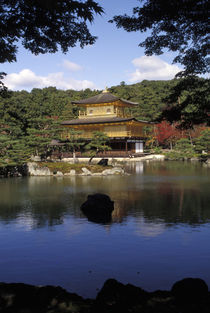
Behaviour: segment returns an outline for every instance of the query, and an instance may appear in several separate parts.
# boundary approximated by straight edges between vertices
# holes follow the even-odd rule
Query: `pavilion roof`
[[[79,104],[83,105],[88,104],[94,104],[107,103],[114,102],[120,100],[126,104],[131,105],[137,105],[138,103],[133,102],[117,97],[106,91],[103,91],[103,92],[97,95],[93,96],[89,98],[76,101],[72,101],[73,104]]]
[[[146,121],[138,120],[132,117],[128,118],[114,117],[104,117],[102,118],[91,118],[79,119],[75,119],[64,121],[60,124],[65,125],[82,125],[93,124],[110,123],[115,123],[131,121],[133,120],[134,121],[143,123],[147,124],[151,124],[151,123]]]

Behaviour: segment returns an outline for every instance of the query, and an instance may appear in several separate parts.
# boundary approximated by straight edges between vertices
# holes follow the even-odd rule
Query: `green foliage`
[[[6,87],[1,80],[4,79],[5,75],[6,77],[6,73],[2,72],[0,72],[0,97],[6,97],[7,95],[8,90],[7,89]]]
[[[47,87],[49,88],[39,89],[35,88],[30,92],[24,91],[8,92],[6,97],[0,97],[0,162],[2,165],[13,164],[20,164],[25,162],[29,159],[31,155],[40,155],[45,156],[48,151],[53,149],[49,145],[52,139],[60,139],[60,132],[64,129],[60,127],[60,121],[71,119],[77,116],[78,108],[72,105],[71,101],[80,99],[84,97],[84,95],[91,96],[96,94],[96,91],[91,91],[89,88],[82,91],[67,90],[67,91],[58,90],[54,87]],[[76,143],[74,139],[74,143],[68,143],[68,147],[72,151],[73,145],[76,151],[83,144],[78,140]]]
[[[176,85],[172,87],[170,92],[168,96],[164,100],[168,105],[163,111],[158,120],[166,119],[171,123],[178,122],[180,128],[193,128],[193,125],[205,123],[209,126],[210,125],[209,104],[210,98],[209,94],[210,86],[210,79],[205,79],[199,78],[195,76],[190,76],[180,80],[178,80]]]
[[[169,1],[161,0],[147,0],[145,1],[140,1],[142,5],[134,8],[132,16],[125,15],[115,16],[111,22],[115,22],[118,28],[122,27],[129,32],[144,32],[150,29],[150,34],[144,41],[140,43],[140,46],[145,48],[146,55],[150,55],[154,54],[161,55],[166,49],[173,52],[178,53],[173,62],[180,63],[185,67],[181,75],[202,74],[209,71],[208,44],[208,1],[206,0],[201,1],[193,0],[173,0]]]
[[[30,159],[31,153],[31,152],[25,140],[23,139],[12,139],[8,136],[4,134],[0,136],[0,166],[4,166],[11,165],[11,166],[16,165],[20,165]]]
[[[161,147],[154,147],[153,152],[157,154],[163,153],[162,152],[162,151]]]
[[[27,134],[24,138],[30,148],[32,154],[35,155],[45,155],[49,147],[49,145],[52,139],[59,139],[59,135],[61,131],[60,124],[60,123],[51,118],[40,118],[42,117],[33,119],[33,121],[29,120],[30,124],[29,123],[29,128],[27,128]]]
[[[207,129],[201,132],[201,136],[200,136],[197,138],[195,138],[195,149],[198,153],[202,153],[204,151],[206,153],[208,153],[210,150],[210,129]]]
[[[189,151],[194,151],[194,149],[189,139],[186,138],[182,138],[178,140],[175,146],[175,150],[182,151],[180,152],[187,153]]]
[[[8,97],[0,97],[0,160],[1,164],[14,163],[24,163],[32,155],[44,155],[54,148],[48,144],[54,139],[60,139],[60,133],[63,129],[59,126],[61,121],[76,118],[78,113],[78,106],[72,105],[70,102],[95,95],[100,91],[87,89],[80,91],[68,90],[66,91],[58,90],[52,86],[47,88],[41,89],[34,88],[31,92],[23,91],[10,92]],[[111,87],[110,91],[116,95],[134,102],[140,103],[131,109],[131,114],[139,120],[153,120],[159,116],[165,104],[162,97],[169,96],[170,88],[180,81],[178,80],[172,80],[170,81],[144,81],[141,83],[130,85],[123,84]],[[90,150],[89,156],[95,156],[98,151],[103,151],[109,148],[107,143],[108,137],[104,136],[94,136],[92,142],[85,148]],[[72,151],[83,150],[86,141],[78,138],[79,133],[72,131],[66,149]],[[156,144],[156,137],[154,136],[153,127],[145,127],[144,131],[148,138],[146,144],[148,148],[153,148]],[[179,101],[183,102],[185,98],[192,94],[186,89]],[[188,114],[192,111],[195,105],[187,106]],[[195,104],[199,97],[195,95],[192,98]],[[206,100],[208,92],[201,89],[202,94],[206,92]],[[197,143],[197,152],[201,151]],[[207,84],[207,80],[200,79],[203,81]]]
[[[148,0],[140,1],[143,5],[133,8],[133,16],[123,15],[115,16],[111,22],[115,22],[118,28],[123,27],[127,32],[136,31],[144,32],[150,29],[150,35],[139,45],[145,48],[146,55],[150,56],[154,54],[159,55],[165,52],[166,49],[176,53],[173,63],[181,63],[185,69],[176,75],[187,79],[179,82],[173,90],[173,87],[167,102],[168,106],[162,115],[156,115],[159,121],[165,119],[170,122],[180,122],[180,127],[191,128],[196,124],[206,122],[210,126],[209,111],[209,101],[207,97],[209,89],[209,85],[208,81],[198,79],[195,75],[209,73],[208,32],[208,0],[199,1],[195,0],[173,0],[169,1],[161,0]]]
[[[10,97],[4,98],[0,98],[0,126],[1,124],[0,133],[1,138],[0,149],[0,159],[1,164],[20,164],[26,162],[32,154],[36,155],[44,154],[47,152],[49,143],[53,139],[58,139],[60,131],[60,121],[55,117],[50,114],[58,113],[60,109],[59,105],[53,108],[53,100],[49,101],[47,97],[45,102],[41,94],[41,90],[36,92],[37,97],[34,97],[34,90],[30,93],[25,91],[17,92],[11,92]],[[46,89],[44,89],[42,93],[46,93]],[[51,88],[49,88],[48,90],[50,95]]]
[[[70,129],[68,133],[69,135],[69,137],[65,144],[64,149],[66,151],[70,151],[74,153],[79,150],[85,145],[85,141],[82,137],[82,131],[74,130],[75,129]]]
[[[174,160],[178,160],[189,159],[193,157],[198,157],[198,153],[197,155],[194,147],[191,143],[189,139],[185,138],[182,138],[177,141],[173,151],[164,154],[168,157],[168,158]]]
[[[82,48],[86,45],[91,45],[95,42],[96,37],[91,35],[88,28],[88,23],[94,21],[94,14],[103,14],[103,9],[94,0],[80,1],[65,0],[61,1],[44,0],[46,1],[39,0],[35,1],[27,0],[18,0],[14,1],[6,0],[1,0],[0,5],[0,22],[1,34],[0,49],[1,53],[0,58],[0,63],[16,61],[17,47],[16,42],[21,41],[23,46],[34,54],[45,53],[53,53],[57,52],[59,47],[61,48],[62,52],[66,53],[70,47],[75,47],[78,42]]]
[[[91,140],[85,147],[86,150],[90,153],[91,157],[89,161],[90,162],[97,154],[97,153],[110,150],[111,149],[109,145],[106,144],[109,142],[109,137],[105,134],[104,133],[99,131],[95,131],[94,133],[93,131],[93,136]]]
[[[169,95],[169,90],[176,84],[176,80],[166,81],[149,81],[145,80],[140,83],[129,85],[125,85],[121,84],[120,86],[114,86],[110,88],[110,92],[120,97],[128,100],[134,102],[138,103],[138,105],[133,107],[130,111],[133,116],[140,120],[144,120],[148,121],[155,120],[161,115],[162,110],[165,106],[165,101],[162,100]]]
[[[108,150],[110,150],[110,148],[107,144],[108,140],[109,142],[109,137],[105,134],[104,133],[99,131],[95,131],[94,133],[93,131],[93,136],[90,142],[86,145],[86,149],[89,150],[100,152]]]
[[[16,57],[18,50],[17,42],[22,43],[23,47],[35,55],[49,53],[56,53],[60,49],[65,54],[69,49],[79,44],[81,48],[87,45],[93,45],[98,37],[92,35],[89,30],[89,23],[92,23],[96,14],[102,15],[103,11],[102,7],[96,2],[92,0],[87,0],[83,1],[77,0],[65,0],[61,1],[55,0],[38,0],[34,1],[30,0],[18,0],[14,1],[8,0],[0,0],[0,27],[1,31],[0,46],[0,63],[16,61]],[[6,95],[7,89],[4,85],[1,80],[5,74],[0,72],[0,95]]]

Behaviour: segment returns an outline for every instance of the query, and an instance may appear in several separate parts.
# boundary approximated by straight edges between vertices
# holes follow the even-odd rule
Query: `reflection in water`
[[[113,277],[125,283],[129,282],[151,290],[158,288],[171,288],[171,283],[185,276],[197,276],[206,280],[209,285],[210,280],[208,276],[210,257],[210,251],[208,239],[210,235],[209,184],[210,180],[208,170],[199,164],[173,162],[147,163],[136,163],[128,163],[127,170],[132,174],[128,176],[86,177],[67,177],[63,178],[45,177],[13,178],[0,180],[0,249],[1,253],[0,264],[1,271],[0,280],[9,281],[21,281],[38,284],[59,284],[84,296],[95,296],[96,288],[100,288],[106,278]],[[88,194],[105,193],[114,201],[114,210],[112,214],[112,223],[108,225],[98,225],[87,220],[80,209],[81,205],[86,199]],[[140,271],[141,276],[135,274]]]
[[[158,218],[167,223],[181,223],[198,224],[207,222],[210,218],[210,212],[208,208],[209,200],[207,168],[204,172],[202,167],[194,167],[190,164],[184,164],[158,163],[144,164],[144,173],[123,177],[113,176],[103,177],[72,177],[59,179],[50,177],[35,177],[20,179],[2,179],[0,182],[1,191],[0,208],[0,220],[7,223],[13,220],[20,220],[27,219],[32,228],[58,225],[64,222],[65,215],[70,215],[76,218],[81,218],[82,214],[79,209],[81,205],[86,199],[87,195],[96,192],[106,192],[114,202],[115,209],[112,215],[113,222],[122,222],[129,216],[142,216],[149,221],[154,221]],[[138,173],[143,167],[143,163],[132,163],[128,165],[129,172],[134,172],[136,166]],[[179,167],[183,164],[183,168]],[[181,169],[181,173],[177,171]]]
[[[165,233],[164,232],[166,228],[165,224],[160,221],[158,223],[158,219],[155,223],[151,222],[147,222],[144,217],[139,217],[137,218],[136,219],[136,234],[146,237],[155,237],[163,233]]]

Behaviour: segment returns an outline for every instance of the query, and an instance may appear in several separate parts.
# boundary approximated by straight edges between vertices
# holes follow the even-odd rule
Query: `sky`
[[[91,34],[97,36],[98,38],[95,44],[82,49],[78,46],[69,50],[67,54],[59,52],[52,54],[48,54],[35,56],[25,49],[20,45],[17,57],[17,62],[9,63],[5,63],[1,65],[1,70],[7,73],[4,83],[11,90],[30,90],[34,88],[42,88],[52,86],[65,90],[70,89],[79,90],[88,88],[101,90],[107,87],[118,85],[123,81],[127,84],[133,84],[145,80],[165,80],[172,79],[181,69],[180,65],[172,64],[173,53],[167,52],[160,56],[154,56],[148,57],[144,55],[144,49],[139,47],[138,44],[146,38],[147,33],[134,32],[129,33],[121,29],[117,29],[114,23],[107,23],[113,16],[127,13],[128,15],[132,13],[132,9],[140,3],[136,0],[98,0],[99,4],[104,8],[105,14],[96,17],[93,23],[90,27]]]

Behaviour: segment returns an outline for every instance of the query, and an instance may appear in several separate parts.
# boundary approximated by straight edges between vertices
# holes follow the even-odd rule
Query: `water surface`
[[[0,281],[11,282],[22,282],[40,285],[50,284],[62,286],[70,291],[75,292],[85,297],[94,297],[107,278],[115,278],[124,283],[131,283],[149,290],[162,289],[170,289],[175,281],[184,277],[199,277],[204,279],[210,287],[210,181],[209,170],[199,164],[172,162],[161,162],[157,163],[131,163],[127,168],[131,176],[83,177],[37,177],[0,179]],[[106,225],[89,222],[80,210],[80,206],[86,199],[87,195],[97,192],[107,193],[115,203],[115,209],[113,213],[112,223]]]

